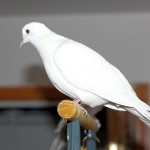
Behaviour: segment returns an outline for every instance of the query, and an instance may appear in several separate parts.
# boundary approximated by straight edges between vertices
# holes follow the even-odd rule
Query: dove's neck
[[[39,53],[42,58],[43,61],[46,61],[52,57],[53,57],[54,54],[56,50],[59,46],[66,38],[62,36],[55,34],[52,35],[51,33],[50,35],[48,35],[42,39],[34,41],[32,44],[35,46]]]

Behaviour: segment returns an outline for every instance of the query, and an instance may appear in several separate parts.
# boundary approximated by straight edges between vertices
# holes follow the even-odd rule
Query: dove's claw
[[[81,109],[84,115],[87,116],[88,113],[86,109],[79,104],[78,105]]]
[[[82,101],[80,99],[77,99],[73,100],[74,103],[78,105],[81,109],[85,116],[87,116],[87,114],[88,114],[86,109],[81,106],[82,105]]]
[[[79,99],[74,99],[73,102],[80,105],[82,104],[82,101]]]
[[[88,113],[87,114],[87,110],[82,107],[81,107],[83,112],[86,117]]]

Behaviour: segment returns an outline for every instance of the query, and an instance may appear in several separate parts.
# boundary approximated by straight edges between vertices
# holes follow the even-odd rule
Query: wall
[[[46,75],[41,59],[35,49],[29,44],[24,45],[20,50],[19,45],[22,38],[21,31],[22,27],[28,22],[35,21],[43,22],[54,31],[58,33],[83,43],[97,51],[113,64],[121,70],[130,82],[150,82],[149,73],[150,75],[150,68],[147,66],[150,62],[149,58],[150,54],[150,1],[135,1],[137,0],[130,1],[116,0],[112,2],[111,0],[103,1],[66,1],[51,1],[45,0],[41,2],[37,2],[27,0],[23,1],[16,0],[11,2],[3,1],[0,7],[0,86],[30,85],[49,84],[49,81]]]

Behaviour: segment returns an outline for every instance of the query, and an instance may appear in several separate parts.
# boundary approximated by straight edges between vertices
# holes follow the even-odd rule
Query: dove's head
[[[27,43],[31,43],[33,44],[39,40],[47,36],[50,32],[50,31],[44,24],[36,22],[32,22],[27,24],[23,27],[22,32],[23,39],[21,43],[20,44],[20,48],[23,44]]]

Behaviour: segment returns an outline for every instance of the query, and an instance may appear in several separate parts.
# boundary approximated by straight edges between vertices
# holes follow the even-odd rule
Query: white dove
[[[121,72],[115,67],[108,62],[99,54],[90,48],[80,43],[59,35],[53,32],[48,28],[44,24],[36,22],[31,22],[23,27],[22,32],[23,36],[23,40],[20,46],[28,42],[32,44],[36,48],[40,55],[42,59],[47,73],[49,78],[53,84],[58,90],[72,98],[92,107],[101,106],[105,106],[114,109],[123,111],[127,110],[137,116],[145,123],[150,127],[150,107],[139,99],[127,80]]]

